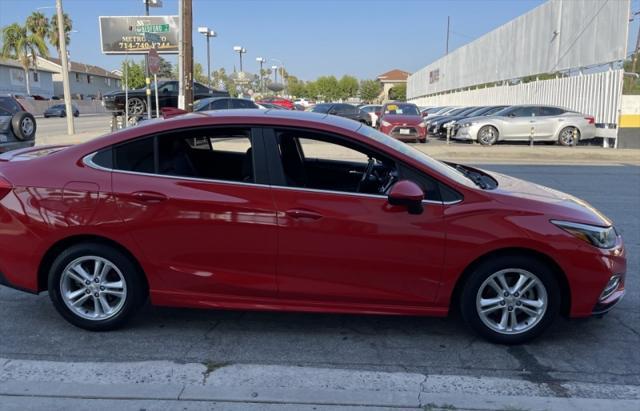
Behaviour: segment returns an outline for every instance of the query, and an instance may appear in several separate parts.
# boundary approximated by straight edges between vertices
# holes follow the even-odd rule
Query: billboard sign
[[[145,54],[154,47],[159,53],[172,54],[178,54],[179,16],[99,16],[102,54]]]

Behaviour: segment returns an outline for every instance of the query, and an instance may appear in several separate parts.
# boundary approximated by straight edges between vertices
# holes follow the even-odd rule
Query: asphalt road
[[[504,377],[516,376],[538,383],[546,383],[560,397],[565,394],[559,383],[569,381],[620,385],[640,385],[640,295],[639,287],[640,216],[640,167],[624,166],[525,166],[483,165],[484,168],[510,174],[569,192],[587,200],[613,219],[625,237],[629,259],[627,283],[628,294],[618,307],[602,319],[560,320],[539,339],[528,345],[509,347],[490,344],[475,336],[457,319],[250,312],[208,311],[146,307],[126,329],[107,333],[91,333],[72,327],[56,314],[46,295],[34,296],[0,287],[0,357],[15,359],[44,359],[58,361],[126,361],[167,360],[204,363],[211,367],[235,363],[298,365],[362,370],[403,371],[438,374]]]
[[[37,127],[36,138],[38,144],[44,144],[67,143],[66,132],[67,134],[67,122],[66,118],[49,117],[51,118],[38,117],[36,120]],[[89,133],[93,136],[104,134],[110,132],[110,124],[111,116],[108,114],[81,114],[80,117],[74,118],[75,130],[77,134]]]

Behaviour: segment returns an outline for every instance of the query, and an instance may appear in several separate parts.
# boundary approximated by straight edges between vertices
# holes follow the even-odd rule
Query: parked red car
[[[399,140],[426,143],[427,136],[426,127],[419,109],[416,105],[408,103],[399,103],[395,102],[384,104],[381,110],[381,114],[378,121],[380,131]]]
[[[295,104],[290,100],[284,98],[278,97],[266,97],[257,102],[258,104],[265,103],[269,103],[278,105],[289,110],[294,110],[295,108]]]
[[[32,293],[47,291],[60,314],[74,325],[91,330],[108,330],[123,325],[149,297],[155,305],[228,309],[444,316],[457,306],[471,327],[488,339],[502,343],[521,343],[538,335],[561,313],[575,318],[604,314],[623,297],[626,266],[625,248],[611,221],[586,202],[555,190],[467,166],[442,163],[365,125],[340,117],[294,111],[233,110],[182,115],[164,120],[155,120],[75,146],[36,147],[0,155],[0,283]]]

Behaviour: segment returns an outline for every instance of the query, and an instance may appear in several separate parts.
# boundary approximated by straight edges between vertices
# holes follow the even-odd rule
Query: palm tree
[[[27,94],[31,95],[29,69],[32,64],[36,67],[37,61],[37,55],[48,57],[48,49],[43,39],[37,35],[28,32],[27,28],[16,23],[7,26],[2,29],[2,45],[1,56],[4,58],[14,58],[19,61],[25,73]]]
[[[48,32],[48,38],[51,45],[57,50],[58,58],[61,58],[61,49],[59,40],[58,25],[58,21],[56,16],[51,18],[49,31]],[[64,25],[63,29],[65,34],[65,44],[69,46],[70,40],[70,36],[69,34],[72,30],[72,21],[68,15],[69,14],[64,13],[63,16]]]
[[[39,36],[45,41],[47,37],[50,29],[50,23],[48,18],[42,13],[36,11],[26,18],[26,28],[32,33]]]

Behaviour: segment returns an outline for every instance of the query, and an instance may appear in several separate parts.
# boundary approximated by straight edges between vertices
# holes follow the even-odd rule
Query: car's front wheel
[[[133,97],[128,99],[129,105],[129,115],[141,115],[145,113],[146,109],[146,104],[143,99],[137,97]]]
[[[560,303],[560,289],[554,273],[545,263],[532,257],[512,255],[489,259],[478,265],[467,279],[461,294],[461,312],[466,322],[479,334],[491,341],[503,344],[517,344],[529,341],[536,337],[550,325],[558,314]]]
[[[72,246],[61,253],[55,260],[49,272],[48,287],[50,297],[58,312],[73,325],[92,331],[103,331],[115,329],[125,324],[146,299],[147,292],[143,276],[136,264],[126,255],[115,248],[99,243],[84,243]]]
[[[494,144],[498,141],[499,133],[497,129],[492,126],[488,125],[480,128],[477,136],[478,142],[482,145],[489,146]]]

